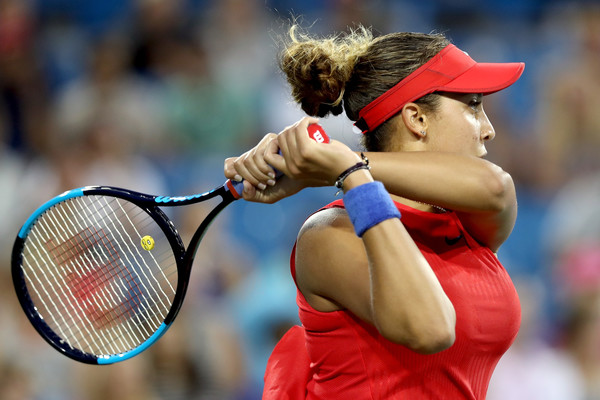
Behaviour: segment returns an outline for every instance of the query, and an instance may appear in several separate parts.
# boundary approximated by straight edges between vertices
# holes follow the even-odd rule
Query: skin
[[[455,338],[455,311],[432,270],[399,219],[386,220],[368,230],[362,238],[357,237],[345,210],[329,209],[312,215],[302,227],[297,239],[296,275],[299,288],[313,309],[325,312],[346,309],[375,326],[384,337],[423,354],[435,353],[451,346]],[[481,95],[444,93],[441,97],[440,108],[434,113],[428,113],[416,103],[408,103],[394,119],[397,129],[388,151],[381,153],[367,153],[372,170],[360,170],[350,175],[344,182],[344,192],[374,179],[383,182],[394,200],[425,211],[436,212],[431,204],[454,210],[469,233],[482,244],[496,251],[512,230],[516,217],[516,195],[511,177],[499,167],[483,159],[486,143],[494,138],[495,132],[483,109]],[[243,195],[246,200],[270,203],[294,194],[305,187],[332,185],[342,171],[359,161],[360,157],[345,145],[334,140],[329,144],[319,144],[308,138],[306,127],[319,121],[313,118],[304,118],[277,135],[269,134],[254,148],[237,158],[230,158],[225,161],[225,175],[230,178],[243,178],[245,187]],[[285,176],[275,181],[271,166],[283,172]]]

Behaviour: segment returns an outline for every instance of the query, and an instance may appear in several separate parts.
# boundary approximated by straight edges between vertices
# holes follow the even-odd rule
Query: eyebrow
[[[483,99],[484,95],[481,93],[471,93],[464,97],[464,99],[468,101],[468,102],[475,101],[479,103],[483,103]]]

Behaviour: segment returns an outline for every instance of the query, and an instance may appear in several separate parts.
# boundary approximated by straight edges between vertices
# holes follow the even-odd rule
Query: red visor
[[[371,131],[398,113],[404,105],[436,91],[490,94],[508,87],[518,80],[524,69],[524,63],[478,63],[451,43],[430,60],[386,92],[366,106],[359,113],[359,118],[355,124],[364,133]]]

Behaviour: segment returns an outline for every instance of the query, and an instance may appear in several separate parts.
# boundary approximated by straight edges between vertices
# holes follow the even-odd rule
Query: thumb
[[[243,181],[243,188],[242,197],[244,200],[251,201],[256,197],[257,191],[255,187],[249,182],[247,181]]]

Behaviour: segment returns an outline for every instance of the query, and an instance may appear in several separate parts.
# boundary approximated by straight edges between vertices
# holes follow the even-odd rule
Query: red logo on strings
[[[46,243],[46,247],[57,267],[61,270],[66,284],[62,295],[64,304],[73,310],[84,322],[89,321],[97,329],[107,329],[126,321],[139,308],[141,301],[141,294],[139,280],[123,262],[120,258],[118,250],[102,229],[99,230],[89,226],[56,246],[52,240]]]

